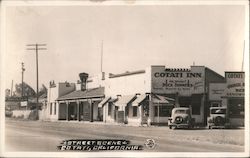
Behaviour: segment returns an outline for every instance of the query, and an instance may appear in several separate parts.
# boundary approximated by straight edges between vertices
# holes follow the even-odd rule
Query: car
[[[191,113],[189,108],[185,107],[176,107],[178,108],[173,108],[172,111],[171,118],[169,118],[168,123],[168,125],[170,129],[175,128],[173,129],[178,128],[193,128],[195,123],[195,119],[191,117]]]
[[[230,126],[228,117],[227,116],[227,108],[225,107],[210,107],[210,117],[208,117],[207,122],[207,124],[209,129],[218,128],[228,128]]]

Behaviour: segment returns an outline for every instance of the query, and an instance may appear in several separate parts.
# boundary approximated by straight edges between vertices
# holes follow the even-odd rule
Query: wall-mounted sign
[[[209,86],[209,100],[221,100],[221,97],[224,96],[225,96],[226,83],[210,83]]]
[[[203,93],[204,91],[204,72],[202,68],[198,70],[197,68],[195,72],[191,70],[189,71],[166,71],[160,67],[154,67],[152,70],[152,91],[155,93],[177,93],[177,92],[182,95],[190,95],[193,93]]]
[[[22,101],[21,103],[21,107],[26,107],[28,104],[28,102],[26,101]]]
[[[226,89],[225,93],[226,93],[225,95],[229,97],[244,97],[245,84],[244,79],[245,79],[245,75],[244,72],[227,72],[225,73],[226,81]]]

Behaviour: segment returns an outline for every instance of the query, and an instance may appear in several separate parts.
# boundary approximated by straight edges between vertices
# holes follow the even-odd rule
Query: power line
[[[37,81],[36,90],[36,101],[37,103],[36,108],[38,111],[38,105],[39,101],[38,90],[39,92],[38,88],[39,82],[39,78],[38,73],[39,75],[38,70],[39,70],[38,67],[38,51],[41,50],[48,50],[45,48],[43,48],[47,45],[45,44],[39,44],[35,43],[37,44],[29,44],[25,45],[30,48],[27,48],[27,50],[35,50],[36,54],[36,77]],[[32,47],[34,48],[31,48]]]

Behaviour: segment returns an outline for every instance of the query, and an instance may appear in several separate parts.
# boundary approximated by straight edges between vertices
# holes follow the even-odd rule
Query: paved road
[[[51,122],[29,121],[24,121],[6,120],[5,151],[60,151],[56,148],[64,139],[123,139],[130,140],[133,145],[144,145],[147,139],[154,139],[156,143],[156,147],[153,149],[149,149],[144,146],[144,151],[155,152],[153,151],[170,152],[240,152],[244,152],[244,130],[206,130],[202,129],[194,130],[171,130],[166,127],[137,127],[113,125],[98,124],[78,122]]]

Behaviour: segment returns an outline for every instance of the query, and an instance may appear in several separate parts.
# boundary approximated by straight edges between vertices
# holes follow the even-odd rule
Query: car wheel
[[[211,126],[208,126],[209,129],[211,129]]]
[[[172,129],[172,126],[169,126],[169,129]]]

